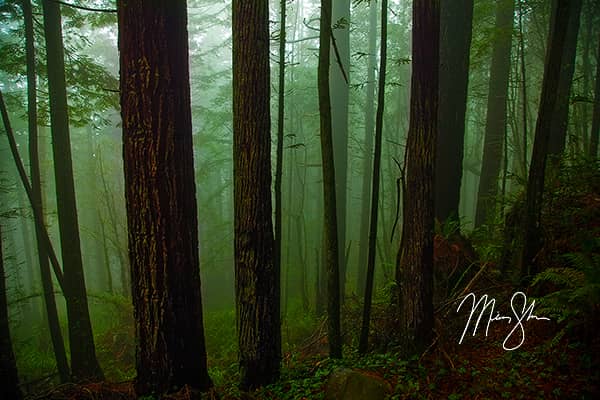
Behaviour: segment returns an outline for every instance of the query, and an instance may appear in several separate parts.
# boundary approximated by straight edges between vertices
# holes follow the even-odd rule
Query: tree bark
[[[406,180],[401,247],[397,257],[396,280],[401,289],[400,310],[400,333],[405,352],[415,354],[422,350],[429,344],[433,334],[433,247],[434,225],[434,180],[438,106],[438,100],[440,4],[439,0],[414,0],[413,7],[412,70],[411,87],[410,120],[406,151]]]
[[[440,32],[440,59],[438,123],[439,129],[436,148],[436,179],[435,190],[436,218],[442,223],[451,218],[459,219],[460,190],[462,178],[462,166],[464,150],[465,120],[469,74],[469,59],[472,34],[473,0],[452,0],[440,2],[441,9]]]
[[[213,386],[208,374],[204,335],[198,245],[196,191],[194,173],[188,56],[187,12],[185,0],[167,1],[122,0],[117,3],[119,29],[121,112],[123,124],[123,149],[129,252],[136,338],[136,391],[138,396],[176,391],[186,385],[202,392]]]
[[[251,389],[274,382],[279,378],[281,354],[280,299],[280,272],[275,268],[271,199],[270,84],[269,55],[269,15],[268,0],[257,0],[250,2],[242,0],[233,0],[233,106],[234,158],[234,186],[236,305],[240,371],[241,375],[240,387],[245,390]]]
[[[30,0],[23,0],[22,5],[25,29],[27,71],[27,92],[29,152],[32,200],[43,218],[42,186],[39,159],[37,116],[37,85],[36,78],[34,33],[32,9]],[[55,299],[48,254],[40,224],[35,224],[35,231],[41,280],[44,296],[44,300],[50,335],[60,379],[63,384],[71,378],[62,334]]]
[[[506,127],[508,85],[510,69],[511,43],[514,12],[514,0],[501,0],[497,1],[495,37],[490,70],[486,123],[481,173],[478,192],[475,221],[475,228],[488,222],[494,216],[495,200],[498,190],[498,181],[502,157],[502,144]]]
[[[322,163],[324,206],[324,258],[326,271],[327,291],[328,335],[330,358],[341,358],[342,354],[340,319],[340,282],[338,229],[336,199],[336,178],[334,162],[334,158],[331,105],[329,78],[332,16],[332,0],[321,0],[321,10],[319,42],[318,85]]]
[[[569,0],[557,0],[554,4],[554,16],[550,28],[542,87],[531,162],[528,179],[523,227],[524,237],[520,259],[521,277],[526,280],[536,273],[538,269],[535,264],[534,258],[541,247],[540,230],[540,222],[544,185],[545,172],[553,115],[556,111],[557,97],[561,73],[561,69],[571,9]]]
[[[600,62],[598,62],[596,66],[595,86],[594,101],[592,124],[590,136],[590,145],[589,154],[592,159],[596,159],[598,155],[598,148],[600,132]],[[598,46],[598,51],[597,53],[599,61],[600,59],[600,37],[599,35]]]
[[[64,63],[64,51],[62,41],[61,14],[59,3],[49,0],[43,0],[44,26],[46,45],[51,127],[57,202],[57,207],[64,275],[64,292],[67,309],[71,359],[71,372],[73,380],[103,380],[103,375],[96,357],[91,323],[89,314],[81,251],[73,173],[71,152]]]

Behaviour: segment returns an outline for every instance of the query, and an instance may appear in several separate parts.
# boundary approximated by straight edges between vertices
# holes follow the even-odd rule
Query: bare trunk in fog
[[[526,201],[523,228],[524,235],[523,246],[520,259],[521,277],[527,279],[539,271],[534,261],[535,256],[541,247],[541,228],[540,224],[542,203],[544,191],[544,182],[550,135],[552,129],[553,115],[556,111],[558,99],[558,92],[569,20],[572,9],[569,0],[558,0],[553,4],[555,17],[551,23],[550,28],[540,102],[536,126],[532,157],[527,186]]]
[[[35,62],[35,53],[33,19],[30,0],[23,0],[22,4],[25,26],[26,53],[27,63],[27,86],[28,100],[27,104],[28,112],[29,149],[30,170],[32,194],[32,201],[43,216],[42,188],[38,144],[37,109],[37,88]],[[35,231],[41,280],[45,307],[49,329],[58,371],[61,382],[67,382],[70,378],[70,374],[63,337],[59,322],[47,249],[44,243],[43,234],[40,224],[35,224]]]
[[[495,39],[492,52],[490,71],[486,124],[481,172],[477,200],[477,204],[475,220],[475,227],[478,227],[490,221],[494,214],[496,196],[498,192],[498,182],[502,158],[503,142],[506,126],[508,86],[510,67],[511,45],[514,10],[514,0],[498,0],[496,7],[496,16]]]
[[[323,180],[324,212],[324,263],[326,272],[328,329],[329,352],[331,358],[341,358],[342,352],[340,321],[340,261],[339,252],[344,251],[339,248],[336,197],[336,176],[334,164],[334,155],[331,102],[329,78],[331,40],[332,28],[332,0],[321,0],[321,10],[319,44],[318,83],[320,126]]]
[[[469,60],[472,31],[473,0],[451,0],[439,2],[441,6],[440,35],[440,60],[438,124],[439,128],[436,147],[436,175],[435,192],[436,218],[442,223],[451,218],[459,220],[460,186],[461,188],[465,129],[465,120],[469,74]]]
[[[74,380],[103,380],[103,375],[96,357],[93,334],[89,313],[82,259],[72,164],[64,64],[64,53],[62,37],[60,4],[50,0],[45,0],[43,4],[44,24],[46,43],[48,82],[50,110],[58,216],[64,276],[64,292],[67,309],[69,335],[71,359],[71,375]]]

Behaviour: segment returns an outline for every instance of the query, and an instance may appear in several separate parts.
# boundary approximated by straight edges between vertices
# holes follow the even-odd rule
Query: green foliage
[[[553,343],[557,343],[564,335],[583,325],[587,325],[592,320],[600,302],[600,254],[593,251],[600,248],[600,238],[595,238],[596,245],[581,252],[566,253],[563,257],[567,266],[558,268],[550,268],[537,274],[532,282],[532,286],[542,288],[550,286],[553,290],[541,298],[540,311],[561,323],[565,324],[555,337]]]

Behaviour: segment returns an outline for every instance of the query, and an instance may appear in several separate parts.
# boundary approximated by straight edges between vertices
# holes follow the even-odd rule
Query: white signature
[[[491,323],[495,321],[499,321],[503,320],[510,324],[512,323],[514,317],[515,324],[502,343],[504,350],[509,351],[518,349],[525,342],[525,329],[523,323],[532,319],[539,320],[549,320],[549,318],[543,317],[539,317],[533,314],[533,310],[535,305],[535,299],[528,306],[526,294],[520,291],[513,293],[510,304],[514,316],[503,316],[499,312],[494,310],[495,302],[494,298],[488,299],[488,295],[484,294],[478,301],[474,293],[470,293],[462,300],[457,309],[458,313],[467,299],[472,299],[471,311],[467,322],[459,342],[461,344],[475,314],[479,310],[479,315],[473,328],[473,337],[476,333],[485,311],[490,307],[485,331],[486,337]],[[513,335],[518,335],[519,341],[515,346],[507,347],[507,344]],[[518,311],[515,301],[522,297],[522,309]],[[478,309],[482,306],[481,310]]]

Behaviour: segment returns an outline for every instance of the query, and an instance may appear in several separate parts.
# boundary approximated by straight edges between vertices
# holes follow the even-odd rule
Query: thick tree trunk
[[[22,7],[24,16],[26,48],[27,72],[29,152],[32,197],[32,201],[43,216],[42,188],[39,158],[37,116],[37,92],[33,19],[31,4],[30,0],[22,0]],[[37,245],[40,274],[50,335],[61,383],[66,382],[71,378],[62,334],[59,321],[47,250],[45,244],[40,224],[35,224],[35,234]]]
[[[338,228],[336,209],[336,177],[334,163],[334,158],[331,105],[329,78],[332,19],[332,0],[321,0],[320,37],[318,69],[318,83],[320,122],[320,130],[322,161],[324,206],[324,258],[326,274],[327,290],[328,334],[330,356],[334,358],[341,358],[342,354],[340,319],[340,300],[339,255]]]
[[[508,85],[510,69],[511,42],[514,12],[514,0],[499,0],[497,3],[495,36],[490,71],[484,146],[480,179],[477,200],[475,227],[478,227],[488,222],[494,214],[495,206],[495,199],[498,189],[498,181],[502,157],[502,145],[506,128]]]
[[[546,162],[553,118],[558,100],[557,96],[560,82],[562,60],[564,56],[564,46],[566,42],[569,18],[572,11],[569,0],[557,0],[554,4],[554,11],[555,17],[550,27],[540,103],[536,126],[532,157],[527,186],[526,201],[523,230],[524,234],[523,247],[520,258],[521,278],[526,279],[537,272],[534,258],[541,247],[540,230],[540,222],[544,185]]]
[[[71,359],[71,372],[73,380],[102,380],[103,375],[96,357],[91,323],[89,313],[82,261],[73,173],[70,140],[65,77],[60,5],[52,0],[44,0],[43,4],[46,45],[49,95],[50,95],[50,110],[57,202],[57,207],[64,275],[64,292],[67,309],[69,335]]]
[[[450,218],[459,219],[459,208],[463,155],[464,151],[465,121],[469,72],[469,58],[472,33],[473,0],[452,0],[439,2],[441,6],[440,35],[440,61],[438,122],[439,130],[436,148],[436,178],[435,191],[436,217],[441,223]]]
[[[396,280],[401,289],[400,332],[405,352],[414,354],[422,350],[431,340],[433,333],[433,247],[434,225],[434,177],[438,105],[439,36],[440,18],[439,0],[414,0],[413,7],[412,72],[411,87],[410,124],[407,140],[406,180],[401,247],[398,254],[396,270]]]
[[[11,399],[18,400],[22,398],[22,394],[19,387],[18,373],[10,334],[8,312],[7,297],[5,279],[6,275],[4,269],[4,260],[2,248],[2,234],[0,225],[0,398],[5,399]]]
[[[236,303],[241,389],[251,389],[274,382],[279,378],[281,354],[280,307],[280,272],[275,268],[271,199],[270,77],[269,62],[269,15],[268,0],[257,0],[250,2],[242,0],[233,0],[233,85],[234,185]]]
[[[186,385],[202,391],[212,386],[207,370],[202,307],[198,244],[196,193],[194,174],[188,55],[187,13],[185,0],[163,1],[122,0],[118,2],[119,40],[121,80],[121,110],[123,125],[123,147],[129,251],[136,337],[136,390],[139,395],[160,394],[177,390]]]

